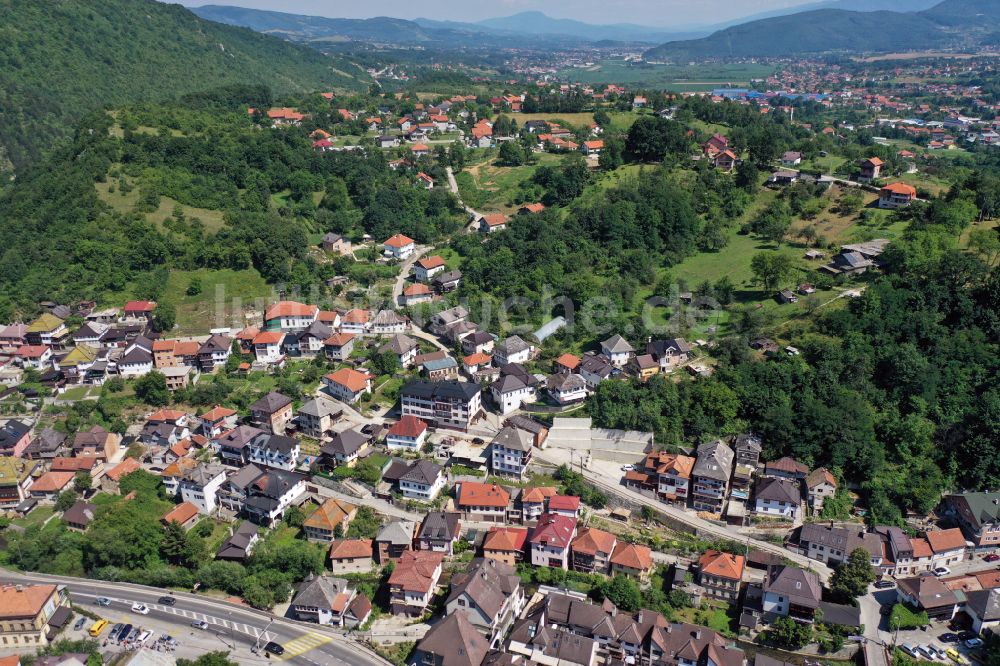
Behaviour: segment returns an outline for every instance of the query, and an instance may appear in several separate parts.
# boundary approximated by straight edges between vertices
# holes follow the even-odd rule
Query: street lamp
[[[272,617],[262,631],[258,635],[254,645],[251,651],[253,654],[257,654],[260,648],[259,644],[261,637],[265,635],[268,629],[274,621]]]

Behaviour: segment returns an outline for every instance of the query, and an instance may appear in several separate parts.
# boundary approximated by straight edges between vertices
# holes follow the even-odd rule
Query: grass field
[[[154,212],[146,214],[146,220],[161,227],[164,220],[172,216],[176,205],[180,207],[187,219],[197,218],[201,220],[207,230],[213,232],[221,228],[224,223],[224,213],[219,211],[193,207],[181,204],[169,197],[161,196],[159,208]],[[136,186],[128,193],[123,195],[119,190],[111,192],[110,188],[117,185],[116,181],[109,179],[104,183],[97,182],[95,185],[99,198],[118,212],[123,214],[132,212],[139,198],[139,191]]]
[[[563,156],[545,153],[535,155],[537,164],[517,167],[501,167],[491,163],[484,163],[470,167],[456,176],[461,196],[465,203],[475,209],[490,212],[512,213],[519,207],[513,200],[515,194],[523,183],[531,178],[539,166],[558,163]]]
[[[529,121],[542,121],[559,124],[564,127],[573,126],[573,127],[588,126],[593,123],[593,114],[589,112],[582,113],[533,113],[501,114],[516,120],[520,126]]]
[[[603,60],[588,68],[569,68],[558,72],[559,77],[570,81],[588,84],[601,83],[613,83],[621,85],[634,85],[680,91],[700,92],[727,85],[740,86],[748,84],[751,79],[764,78],[773,73],[774,68],[766,65],[752,64],[726,64],[677,66],[673,65],[654,65],[643,63],[627,63],[623,60]]]
[[[171,270],[165,291],[165,300],[174,304],[177,311],[177,328],[172,333],[178,335],[205,334],[209,328],[228,326],[243,326],[238,310],[253,306],[254,299],[271,297],[271,289],[257,271],[253,268],[245,270],[219,270],[201,269],[190,271]],[[189,297],[186,292],[193,278],[201,279],[202,293]],[[233,300],[239,298],[239,304]]]

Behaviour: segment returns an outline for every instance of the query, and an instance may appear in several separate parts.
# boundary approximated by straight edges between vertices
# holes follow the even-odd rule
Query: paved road
[[[356,666],[385,666],[389,663],[361,644],[332,629],[288,620],[260,611],[214,599],[182,593],[170,592],[178,600],[173,607],[161,605],[156,601],[167,592],[159,588],[40,574],[26,574],[4,571],[0,573],[0,580],[7,582],[57,583],[66,585],[75,601],[110,619],[130,614],[141,623],[140,615],[131,612],[131,605],[138,601],[150,607],[150,617],[169,622],[176,621],[178,638],[191,631],[190,622],[200,620],[209,624],[209,631],[216,633],[224,644],[236,644],[233,657],[242,663],[255,660],[249,649],[256,643],[277,642],[285,647],[285,655],[271,659],[300,664],[334,664]],[[111,606],[104,608],[91,605],[97,596],[104,596],[114,600]]]
[[[584,468],[583,475],[588,481],[603,491],[642,506],[646,506],[677,521],[696,528],[700,533],[744,543],[757,549],[782,556],[805,568],[815,571],[822,581],[827,581],[832,573],[831,569],[825,565],[772,543],[749,537],[734,529],[705,520],[697,516],[694,512],[661,502],[619,484],[616,478]],[[571,464],[569,452],[550,449],[542,449],[535,454],[539,460],[555,465]]]

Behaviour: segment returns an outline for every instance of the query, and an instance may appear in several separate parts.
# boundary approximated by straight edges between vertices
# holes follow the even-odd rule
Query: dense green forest
[[[201,19],[183,7],[149,0],[127,0],[38,2],[34,0],[6,0],[0,4],[0,171],[5,163],[21,169],[59,141],[70,136],[78,120],[88,111],[142,101],[163,101],[189,93],[235,83],[263,83],[279,93],[324,89],[366,89],[369,76],[349,62],[242,28],[226,26]]]

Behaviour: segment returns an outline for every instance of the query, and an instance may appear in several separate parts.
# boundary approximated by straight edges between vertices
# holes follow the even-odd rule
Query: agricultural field
[[[208,328],[226,326],[242,327],[244,323],[238,318],[236,298],[243,309],[253,307],[255,299],[273,298],[272,289],[255,269],[239,270],[224,269],[220,270],[200,269],[189,271],[174,270],[170,272],[165,291],[165,299],[175,306],[177,314],[176,335],[204,334]],[[201,290],[198,294],[187,295],[193,280],[201,281]]]
[[[572,68],[559,71],[558,76],[569,81],[590,84],[614,82],[618,84],[661,89],[682,92],[701,92],[724,86],[745,86],[753,79],[767,77],[775,71],[773,67],[757,64],[709,64],[685,66],[671,65],[657,65],[645,63],[627,63],[622,60],[603,60],[588,68]]]

